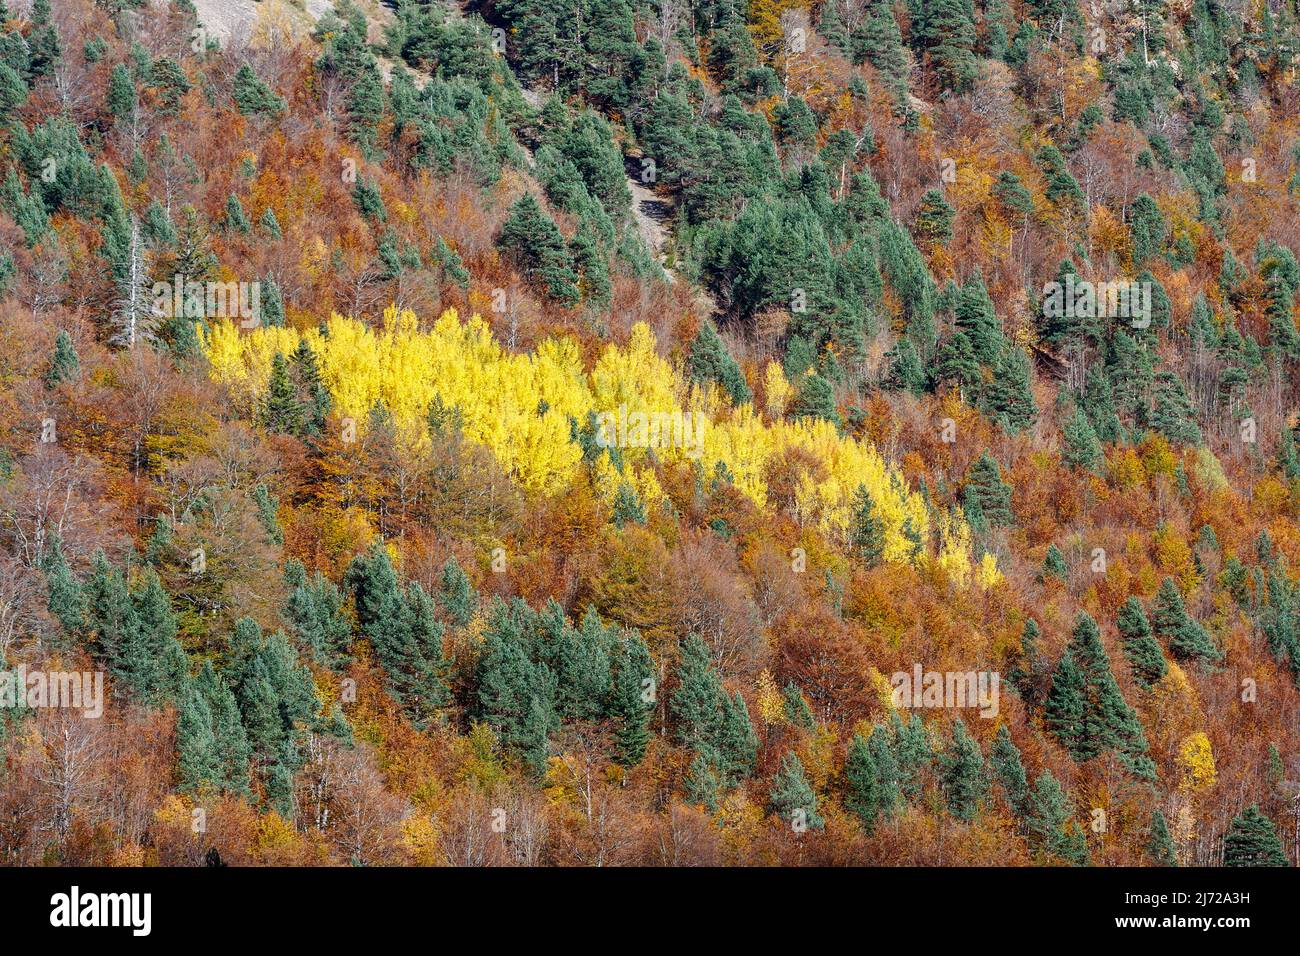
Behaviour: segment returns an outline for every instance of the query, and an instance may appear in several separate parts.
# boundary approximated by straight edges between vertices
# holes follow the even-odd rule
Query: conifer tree
[[[1261,813],[1257,805],[1251,805],[1234,819],[1224,839],[1224,867],[1284,867],[1290,865],[1281,841],[1278,837],[1273,821]]]
[[[489,614],[483,653],[478,663],[476,716],[490,724],[504,744],[514,750],[534,775],[540,777],[546,770],[550,735],[560,726],[555,707],[557,684],[554,672],[543,662],[534,660],[529,653],[531,625],[520,612],[528,610],[496,600]]]
[[[223,778],[220,755],[212,728],[212,716],[209,706],[195,686],[190,685],[181,700],[177,718],[176,737],[177,759],[177,785],[180,792],[197,793],[205,788],[217,788]]]
[[[233,79],[232,94],[236,105],[240,112],[246,115],[272,115],[282,112],[285,108],[285,101],[273,92],[267,84],[259,78],[249,65],[245,64],[239,67]]]
[[[786,719],[791,725],[807,730],[812,730],[816,724],[814,715],[807,701],[795,683],[789,682],[783,690],[783,709]]]
[[[1140,686],[1150,689],[1167,674],[1167,664],[1158,642],[1153,637],[1152,630],[1141,604],[1135,597],[1129,597],[1119,612],[1117,626],[1127,658],[1135,680]]]
[[[896,95],[906,95],[910,62],[909,56],[903,44],[901,33],[890,4],[884,0],[873,0],[852,34],[850,41],[854,63],[868,62],[880,72],[894,88]]]
[[[1029,795],[1026,822],[1031,844],[1037,852],[1076,866],[1088,865],[1089,857],[1086,839],[1074,818],[1074,809],[1071,801],[1050,771],[1045,771],[1037,777]]]
[[[971,467],[964,492],[964,501],[978,506],[980,512],[992,527],[1014,524],[1014,515],[1011,509],[1012,487],[1003,481],[1000,468],[996,460],[986,451]]]
[[[1178,865],[1175,847],[1163,812],[1157,808],[1153,813],[1149,840],[1147,848],[1147,854],[1153,866],[1174,867]]]
[[[1071,649],[1067,647],[1054,672],[1049,693],[1045,703],[1044,717],[1046,726],[1061,743],[1074,754],[1083,752],[1081,742],[1085,734],[1085,698],[1086,690],[1084,677],[1075,660]]]
[[[774,811],[797,828],[802,827],[813,830],[822,830],[825,824],[824,818],[818,813],[816,795],[807,779],[802,763],[794,752],[788,752],[783,759],[780,769],[775,777],[769,799]]]
[[[303,429],[302,411],[294,384],[291,379],[289,364],[282,353],[278,352],[273,357],[270,376],[261,415],[262,425],[272,432],[289,435],[299,435]]]
[[[1168,226],[1163,215],[1153,199],[1147,193],[1142,193],[1133,202],[1130,212],[1130,236],[1134,269],[1141,269],[1147,261],[1162,250],[1165,244]]]
[[[883,790],[879,770],[873,757],[869,742],[859,734],[855,734],[848,751],[845,764],[845,807],[858,816],[865,832],[872,833],[882,810]]]
[[[1147,744],[1141,724],[1122,696],[1115,680],[1095,622],[1086,612],[1080,612],[1070,641],[1055,674],[1046,707],[1045,720],[1049,729],[1077,762],[1086,762],[1107,751],[1115,751],[1128,769],[1139,777],[1154,779],[1155,768],[1147,754]]]
[[[728,352],[711,321],[706,319],[701,326],[698,334],[691,344],[688,357],[688,367],[691,379],[697,382],[715,382],[725,390],[736,406],[752,401],[752,394],[739,367]]]
[[[946,200],[941,190],[929,189],[923,196],[913,224],[913,234],[919,240],[939,244],[945,244],[951,240],[953,235],[952,229],[956,211]]]
[[[285,620],[307,647],[317,662],[331,669],[339,669],[350,660],[348,651],[351,640],[351,627],[342,610],[343,598],[337,586],[317,570],[309,580],[303,567],[295,558],[286,563],[285,578],[291,590],[284,612]]]
[[[618,763],[626,767],[637,766],[644,757],[650,738],[650,724],[653,713],[653,697],[648,702],[645,695],[654,678],[654,664],[644,640],[638,631],[626,632],[619,642],[614,662],[612,714],[619,722],[616,733]]]
[[[796,418],[821,418],[839,425],[840,419],[836,406],[833,387],[823,376],[815,372],[809,372],[801,384],[789,412]]]
[[[954,310],[956,327],[968,337],[974,357],[981,364],[990,366],[996,363],[1006,343],[994,306],[980,273],[976,271],[967,279],[958,292]]]
[[[964,722],[959,716],[954,722],[952,741],[949,749],[942,757],[942,780],[949,812],[959,820],[969,823],[973,821],[988,790],[989,781],[984,759],[977,743],[970,736]]]
[[[1171,577],[1165,577],[1157,593],[1153,609],[1153,625],[1156,636],[1164,640],[1173,655],[1181,660],[1193,660],[1209,665],[1215,664],[1223,659],[1223,654],[1203,626],[1189,615],[1177,586]]]
[[[452,555],[444,565],[440,577],[439,601],[454,626],[461,627],[467,625],[478,608],[478,595],[456,558]]]
[[[278,220],[272,207],[268,205],[259,220],[259,226],[274,240],[278,240],[282,238],[282,234]]]
[[[624,481],[619,484],[612,506],[610,520],[618,528],[622,528],[629,523],[638,524],[646,524],[646,517],[645,506],[630,483]]]
[[[61,540],[57,532],[50,535],[41,559],[41,569],[45,575],[48,592],[47,608],[60,625],[66,636],[79,639],[85,627],[86,600],[80,583],[72,572],[62,550]]]
[[[1054,577],[1062,582],[1068,579],[1068,569],[1064,556],[1055,544],[1050,544],[1046,553],[1040,578],[1045,580],[1049,577]]]
[[[1074,469],[1089,471],[1094,470],[1103,459],[1103,455],[1100,441],[1088,417],[1080,406],[1076,406],[1063,428],[1064,444],[1062,458],[1066,465]]]
[[[139,105],[135,84],[124,64],[117,64],[110,73],[107,90],[107,103],[108,109],[118,123],[126,123],[130,121]]]
[[[895,711],[891,716],[893,739],[892,752],[896,761],[900,793],[908,800],[914,800],[920,795],[925,779],[933,764],[934,754],[927,732],[919,716],[914,713],[907,724],[903,724]]]
[[[721,785],[716,773],[703,752],[697,752],[693,758],[684,782],[685,796],[687,803],[703,806],[712,813],[718,810],[718,801]]]
[[[884,525],[878,514],[874,500],[865,485],[860,485],[854,495],[849,536],[849,545],[867,568],[875,567],[883,560],[885,544]]]
[[[558,228],[529,192],[515,202],[497,240],[498,247],[515,258],[527,279],[545,290],[550,297],[564,304],[575,304],[580,297],[577,287],[578,277],[574,271],[570,253]]]
[[[994,773],[1005,794],[1012,812],[1018,817],[1023,817],[1028,811],[1029,784],[1019,751],[1004,724],[999,729],[994,741],[990,756],[990,762]]]
[[[1032,618],[1027,618],[1022,631],[1019,654],[1008,673],[1008,680],[1030,709],[1036,709],[1042,701],[1047,666],[1038,644],[1040,634],[1037,622]]]

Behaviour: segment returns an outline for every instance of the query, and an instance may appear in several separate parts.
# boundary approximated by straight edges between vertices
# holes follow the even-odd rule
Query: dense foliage
[[[526,0],[339,2],[317,21],[294,2],[0,0],[0,658],[7,669],[105,672],[103,716],[60,707],[0,708],[0,859],[13,864],[725,864],[1296,865],[1300,814],[1300,449],[1297,445],[1300,149],[1296,2],[1084,5],[1071,0]],[[992,708],[892,693],[912,673],[999,676]],[[1140,315],[1094,307],[1117,281],[1145,291]]]

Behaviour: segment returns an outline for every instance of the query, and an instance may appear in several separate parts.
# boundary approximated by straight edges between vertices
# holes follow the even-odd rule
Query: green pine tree
[[[1261,813],[1256,804],[1248,807],[1234,819],[1224,839],[1224,867],[1285,867],[1290,865],[1273,821]]]
[[[969,823],[974,820],[987,793],[989,782],[985,761],[978,745],[970,736],[964,722],[959,716],[954,722],[951,746],[942,759],[942,780],[949,812],[959,820]]]
[[[1164,641],[1173,655],[1181,660],[1192,660],[1208,665],[1212,665],[1222,660],[1224,655],[1202,625],[1188,614],[1181,594],[1172,578],[1165,576],[1158,590],[1153,608],[1153,623],[1155,635]]]
[[[1175,847],[1163,812],[1157,808],[1153,813],[1147,853],[1152,865],[1163,867],[1174,867],[1178,865]]]
[[[1159,644],[1155,639],[1141,603],[1134,597],[1130,597],[1120,610],[1117,620],[1117,626],[1125,654],[1136,682],[1149,690],[1167,674],[1167,664]]]
[[[817,796],[808,781],[802,763],[794,752],[788,752],[783,759],[780,769],[774,780],[770,794],[770,802],[775,813],[788,821],[798,830],[804,829],[821,830],[825,824],[824,818],[819,814]]]

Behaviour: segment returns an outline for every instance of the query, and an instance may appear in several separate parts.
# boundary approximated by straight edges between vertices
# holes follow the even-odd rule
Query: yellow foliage
[[[758,675],[757,682],[756,707],[760,719],[766,726],[785,722],[785,713],[783,697],[770,672],[766,668]]]
[[[434,399],[459,411],[464,437],[489,449],[507,472],[529,491],[551,495],[562,492],[580,471],[583,450],[572,438],[571,421],[586,425],[593,414],[617,422],[623,463],[621,472],[602,454],[592,472],[594,488],[608,502],[626,481],[649,507],[665,497],[652,463],[698,463],[708,475],[722,462],[739,490],[760,507],[767,504],[766,476],[773,460],[815,460],[822,466],[796,475],[794,517],[835,537],[847,536],[855,491],[865,485],[884,525],[886,561],[914,561],[915,546],[903,532],[907,523],[924,544],[942,541],[934,563],[959,585],[971,583],[973,567],[969,531],[960,516],[931,510],[872,446],[840,433],[834,424],[822,420],[766,421],[748,404],[729,411],[717,387],[692,385],[679,369],[658,354],[654,334],[643,322],[634,326],[627,346],[608,345],[587,374],[576,342],[567,338],[546,339],[531,353],[510,354],[496,342],[487,324],[478,315],[465,322],[451,309],[424,331],[413,312],[387,309],[379,328],[333,314],[325,330],[260,327],[244,334],[234,323],[220,322],[199,333],[213,379],[227,386],[236,405],[248,414],[264,400],[275,354],[290,355],[303,340],[314,353],[337,415],[364,430],[371,409],[382,402],[407,448],[427,443],[427,410]],[[769,412],[784,407],[792,388],[777,365],[770,364],[765,379]],[[650,429],[648,442],[624,440],[639,418],[687,423],[674,431]],[[999,574],[991,558],[984,558],[975,577],[984,587],[996,582]]]
[[[434,866],[437,860],[438,838],[438,830],[431,817],[424,814],[415,814],[401,821],[402,843],[405,850],[410,853],[417,866]]]
[[[771,360],[766,367],[764,377],[764,392],[766,399],[766,409],[770,419],[778,419],[784,415],[793,391],[793,387],[788,381],[780,364]]]
[[[1179,751],[1178,762],[1182,772],[1180,787],[1184,792],[1195,793],[1210,787],[1216,782],[1217,773],[1210,741],[1204,732],[1198,731],[1187,736],[1183,741]]]

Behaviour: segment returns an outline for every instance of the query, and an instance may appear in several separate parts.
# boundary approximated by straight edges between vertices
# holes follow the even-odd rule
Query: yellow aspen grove
[[[369,411],[381,401],[391,415],[401,439],[414,448],[427,441],[427,412],[434,399],[458,411],[465,438],[489,449],[504,468],[526,491],[554,495],[566,488],[580,470],[583,449],[573,440],[574,428],[596,421],[596,443],[618,447],[620,464],[601,454],[591,469],[596,492],[609,503],[626,483],[649,509],[665,500],[653,464],[692,463],[711,476],[721,464],[737,489],[760,508],[768,506],[767,472],[772,461],[783,458],[812,459],[822,464],[815,472],[802,467],[795,487],[794,518],[842,540],[849,534],[855,491],[865,486],[875,503],[884,534],[884,559],[896,562],[934,561],[956,584],[989,587],[1001,579],[992,556],[973,557],[968,530],[960,516],[931,509],[870,444],[842,435],[833,423],[812,419],[764,421],[749,403],[731,408],[716,386],[690,384],[679,369],[659,355],[654,334],[645,323],[636,323],[626,346],[608,345],[586,373],[575,341],[552,337],[527,354],[505,352],[479,315],[464,321],[450,309],[424,330],[413,312],[389,307],[378,328],[334,314],[322,331],[263,326],[246,332],[231,322],[217,322],[199,337],[213,379],[229,388],[237,408],[249,414],[265,396],[275,354],[290,355],[303,339],[315,354],[336,415],[364,428]],[[766,370],[769,406],[789,388],[778,367]]]

